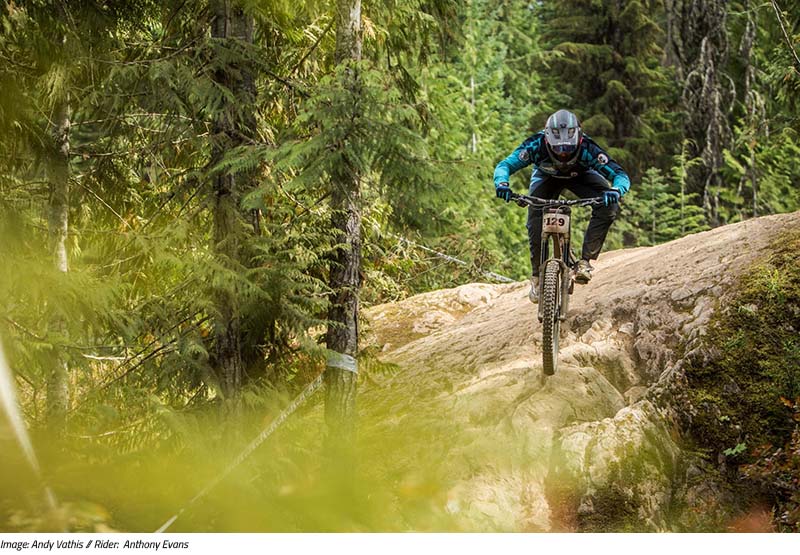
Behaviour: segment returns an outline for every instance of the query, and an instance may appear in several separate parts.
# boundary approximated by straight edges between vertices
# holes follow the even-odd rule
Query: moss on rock
[[[738,464],[754,463],[767,445],[782,446],[790,440],[795,424],[784,400],[800,398],[800,231],[791,231],[778,237],[764,257],[738,281],[738,287],[729,303],[712,318],[705,343],[715,355],[705,365],[693,364],[686,372],[694,413],[691,432],[699,447],[708,451],[711,460],[718,460],[728,472],[731,480],[746,488],[754,485],[739,481]],[[767,487],[762,493],[774,497]]]

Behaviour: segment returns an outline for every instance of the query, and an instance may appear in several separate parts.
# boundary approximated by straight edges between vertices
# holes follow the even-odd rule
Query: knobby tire
[[[543,303],[543,339],[542,343],[543,355],[543,371],[545,376],[551,376],[555,373],[557,366],[560,326],[560,317],[561,269],[559,262],[555,260],[549,260],[545,268],[541,302]]]

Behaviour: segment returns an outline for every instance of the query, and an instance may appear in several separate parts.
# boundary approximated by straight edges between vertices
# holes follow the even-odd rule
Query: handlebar
[[[557,199],[547,199],[514,193],[512,191],[510,198],[520,206],[528,206],[536,208],[540,208],[552,206],[580,206],[601,205],[605,203],[603,197],[595,197],[575,200]]]

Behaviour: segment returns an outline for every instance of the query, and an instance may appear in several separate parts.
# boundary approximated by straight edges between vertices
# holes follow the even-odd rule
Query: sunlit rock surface
[[[562,335],[557,375],[544,379],[541,368],[541,331],[534,306],[527,301],[528,283],[505,285],[475,284],[419,295],[401,302],[378,306],[368,311],[369,341],[384,362],[397,364],[401,370],[390,386],[424,398],[441,399],[443,417],[450,418],[464,431],[467,445],[446,446],[443,456],[466,460],[455,479],[456,484],[440,502],[465,530],[553,531],[560,530],[675,530],[672,507],[700,503],[686,498],[714,494],[712,486],[699,486],[695,468],[684,463],[678,423],[682,417],[680,360],[697,348],[710,318],[737,278],[780,232],[800,225],[798,213],[760,218],[690,236],[661,246],[609,252],[600,256],[592,284],[576,287]],[[369,412],[369,390],[362,409]]]

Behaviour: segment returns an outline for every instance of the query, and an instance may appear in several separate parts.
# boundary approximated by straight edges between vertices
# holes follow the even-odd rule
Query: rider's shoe
[[[585,284],[589,282],[592,277],[591,273],[593,269],[588,260],[582,259],[577,264],[575,268],[575,281],[580,284]]]
[[[529,294],[529,299],[531,303],[538,304],[539,288],[539,275],[533,275],[530,277],[531,287]]]

